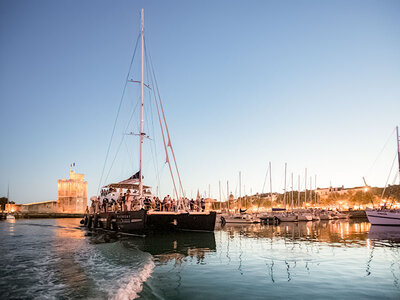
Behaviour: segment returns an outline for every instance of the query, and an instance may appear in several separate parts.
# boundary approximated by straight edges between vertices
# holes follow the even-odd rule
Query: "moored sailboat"
[[[140,84],[140,130],[139,134],[129,133],[140,137],[139,148],[139,171],[129,178],[120,182],[108,184],[101,189],[101,195],[92,199],[92,206],[81,223],[90,228],[97,228],[128,233],[144,233],[154,230],[182,230],[205,231],[214,231],[216,213],[212,211],[208,212],[204,208],[200,207],[190,209],[182,184],[175,157],[161,100],[156,81],[153,86],[144,83],[144,12],[142,8],[141,15],[140,37],[141,43],[141,81],[126,80]],[[171,199],[169,195],[165,198],[167,203],[163,203],[151,193],[151,187],[143,185],[143,144],[144,138],[149,138],[144,131],[143,127],[144,113],[143,90],[145,86],[154,93],[154,98],[165,151],[166,159],[171,175],[176,199]],[[170,162],[168,148],[171,152],[179,183],[179,194],[175,182],[172,166]],[[155,90],[158,94],[156,97]]]
[[[388,209],[384,207],[380,209],[367,209],[366,214],[369,222],[373,225],[383,225],[396,226],[400,226],[400,210]],[[396,134],[397,150],[398,168],[399,176],[400,174],[400,138],[399,133],[398,126],[396,126]],[[400,180],[400,175],[398,179]]]

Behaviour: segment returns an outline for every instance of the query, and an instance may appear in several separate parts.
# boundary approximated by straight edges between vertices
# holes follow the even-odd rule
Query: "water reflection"
[[[373,225],[370,229],[368,235],[369,239],[375,242],[379,242],[386,243],[386,245],[390,245],[397,246],[400,244],[400,226],[383,226]]]
[[[255,298],[348,298],[349,294],[357,298],[378,298],[399,299],[400,293],[400,227],[375,227],[366,222],[341,220],[320,222],[282,223],[277,226],[255,224],[249,225],[234,225],[228,224],[212,233],[185,232],[167,233],[156,233],[143,238],[102,231],[89,231],[78,226],[79,220],[60,219],[56,220],[17,220],[12,223],[6,222],[0,223],[0,251],[5,254],[0,257],[0,262],[4,267],[0,276],[0,292],[4,298],[29,298],[33,295],[38,298],[87,298],[96,299],[119,298],[133,299],[138,296],[147,299],[160,299],[213,298],[228,297],[232,299]]]
[[[183,260],[190,259],[195,260],[199,264],[204,263],[205,257],[207,253],[214,252],[216,251],[215,232],[201,232],[197,233],[185,232],[177,232],[173,233],[169,232],[161,233],[153,233],[145,238],[128,236],[122,234],[107,232],[97,232],[95,233],[89,233],[88,237],[92,243],[100,244],[101,243],[108,243],[119,242],[125,249],[136,249],[150,254],[154,257],[154,261],[158,264],[164,264],[170,261],[174,261],[175,264],[182,264]]]
[[[235,225],[231,224],[224,226],[221,230],[227,232],[230,238],[234,238],[238,236],[244,236],[250,238],[254,238],[281,239],[287,241],[309,241],[326,243],[333,247],[339,247],[357,245],[365,245],[370,223],[364,222],[337,220],[337,221],[303,222],[293,223],[289,222],[278,225],[263,225],[257,224],[243,225],[239,224]]]

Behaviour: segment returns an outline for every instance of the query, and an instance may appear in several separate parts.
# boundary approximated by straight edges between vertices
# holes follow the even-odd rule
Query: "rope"
[[[375,165],[385,149],[389,142],[392,138],[393,133],[394,135],[395,129],[393,129],[393,130],[386,141],[383,147],[377,156],[375,160],[368,171],[367,174],[371,174],[370,173],[372,169]]]
[[[388,182],[393,169],[393,167],[397,157],[397,152],[392,163],[392,165],[388,176],[386,181],[385,186],[382,193],[381,198],[382,200],[384,195],[384,194],[387,187]]]
[[[136,42],[135,48],[131,60],[127,75],[126,76],[125,83],[123,89],[123,90],[119,104],[116,117],[115,119],[113,128],[106,154],[106,155],[102,171],[98,187],[98,194],[99,192],[106,165],[111,146],[117,122],[121,108],[126,89],[130,73],[133,63],[137,48],[140,35],[138,35]]]
[[[161,98],[154,69],[152,62],[151,55],[152,54],[148,53],[151,66],[152,70],[152,74],[154,79],[155,86],[157,90],[159,104],[160,106],[167,135],[168,139],[168,145],[171,150],[177,175],[178,176],[179,184],[181,189],[182,195],[182,197],[185,197],[185,195],[180,175],[176,160],[176,159],[172,144],[168,128]],[[155,90],[154,93],[155,95]]]
[[[123,141],[124,141],[125,135],[122,135],[122,136],[121,140],[117,149],[117,151],[114,157],[104,182],[107,182],[108,178],[110,174],[115,161],[118,154]],[[138,103],[140,102],[137,102],[131,114],[131,116],[125,129],[126,132],[132,120],[134,114],[138,106]]]
[[[154,170],[156,175],[157,185],[160,186],[160,179],[157,150],[156,141],[155,143],[156,138],[154,126],[154,118],[152,113],[150,114],[151,118],[151,123],[153,135],[153,139],[151,143],[150,144],[151,153],[153,158],[153,162]],[[150,69],[149,59],[148,58],[146,46],[146,40],[145,43],[145,62],[148,70],[149,69]],[[146,73],[147,78],[147,82],[151,83],[152,88],[154,85],[152,80],[151,77],[149,79],[149,72]],[[149,103],[150,111],[153,112],[152,101],[149,101]],[[149,89],[148,91],[149,95],[149,99],[151,99],[151,93]],[[154,93],[153,89],[151,90]]]
[[[262,195],[264,192],[264,190],[267,178],[269,171],[269,164],[267,170],[265,177],[264,182],[262,189]]]

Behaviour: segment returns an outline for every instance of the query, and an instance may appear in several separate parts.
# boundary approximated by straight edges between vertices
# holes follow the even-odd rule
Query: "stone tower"
[[[84,179],[84,174],[78,174],[71,170],[70,172],[69,179],[62,179],[57,181],[58,185],[58,197],[57,201],[59,209],[59,212],[70,213],[84,213],[86,209],[87,203],[87,183]]]

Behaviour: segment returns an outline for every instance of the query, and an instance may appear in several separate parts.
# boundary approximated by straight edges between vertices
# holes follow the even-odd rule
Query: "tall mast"
[[[305,200],[304,205],[306,205],[307,201],[307,168],[305,168]]]
[[[293,182],[293,171],[291,174],[291,200],[292,212],[294,208],[294,197]]]
[[[285,170],[284,185],[284,200],[283,198],[284,202],[284,207],[286,210],[286,177],[287,167],[287,163],[285,163]]]
[[[315,190],[314,188],[314,196],[315,200],[314,201],[316,205],[317,203],[317,175],[315,175],[314,186]]]
[[[270,179],[270,189],[271,205],[271,211],[272,209],[272,205],[273,207],[272,202],[272,171],[271,162],[269,162]]]
[[[298,202],[297,207],[300,207],[300,194],[301,196],[300,189],[300,175],[298,175]]]
[[[239,170],[239,209],[241,209],[241,173]]]
[[[230,205],[229,204],[229,200],[230,196],[229,191],[229,181],[227,181],[227,203],[228,215],[229,213]]]
[[[396,126],[396,131],[397,147],[397,154],[398,158],[399,170],[399,184],[400,182],[400,139],[398,126]]]
[[[139,195],[141,199],[143,196],[143,178],[142,174],[143,146],[143,135],[144,137],[143,129],[143,98],[144,76],[144,61],[143,63],[144,57],[144,10],[142,7],[141,12],[141,80],[140,84],[141,88],[141,99],[140,120],[140,156],[139,177]]]

